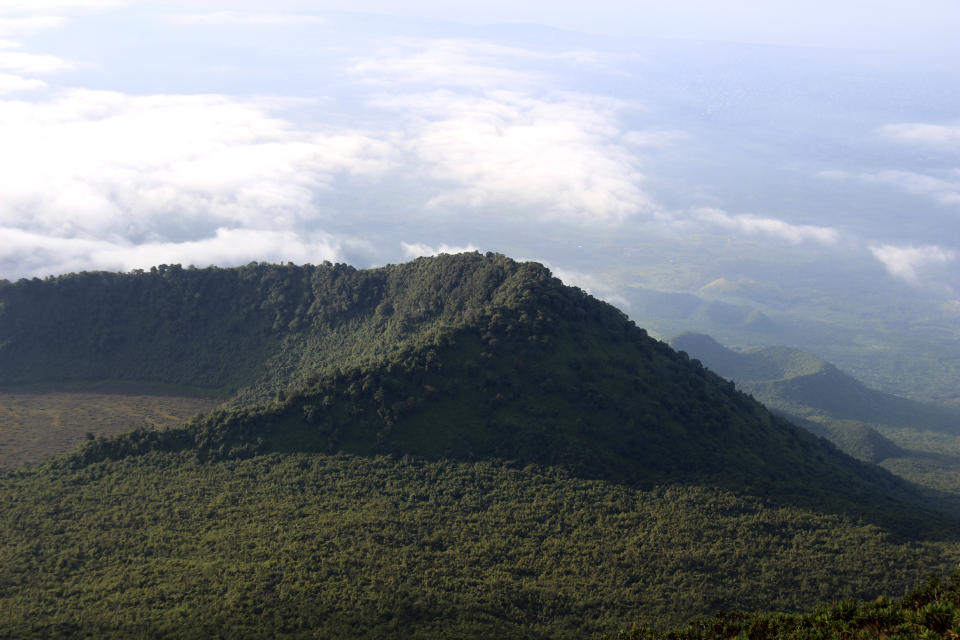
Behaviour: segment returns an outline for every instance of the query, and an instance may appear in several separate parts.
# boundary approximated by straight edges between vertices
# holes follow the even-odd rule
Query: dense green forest
[[[303,382],[277,391],[273,401],[222,408],[179,429],[137,431],[114,439],[91,442],[71,460],[76,465],[153,450],[194,452],[202,459],[240,458],[267,452],[307,452],[414,455],[435,459],[514,459],[526,463],[561,465],[582,476],[649,486],[664,482],[691,482],[714,485],[870,519],[909,536],[945,529],[952,522],[923,507],[917,491],[887,472],[848,457],[827,442],[767,412],[764,407],[700,365],[648,336],[615,308],[561,283],[540,265],[469,254],[421,260],[380,272],[404,274],[401,301],[379,301],[394,308],[389,321],[372,316],[355,324],[356,334],[335,343],[330,352],[346,343],[361,346],[372,335],[391,322],[402,326],[408,338],[387,350],[354,351],[335,369],[315,369],[311,375],[288,374],[286,379]],[[330,332],[321,327],[318,336],[329,341]]]
[[[0,626],[11,637],[237,637],[584,638],[641,623],[662,628],[722,609],[801,611],[835,598],[902,595],[932,572],[947,575],[960,559],[956,543],[907,541],[871,525],[708,487],[673,485],[643,490],[605,481],[581,479],[554,467],[409,458],[313,454],[270,454],[242,460],[200,462],[190,453],[152,453],[68,470],[52,465],[1,477]]]
[[[303,637],[583,637],[639,623],[663,628],[723,608],[798,612],[830,599],[903,594],[933,572],[946,576],[960,559],[956,513],[942,509],[946,502],[776,416],[689,356],[653,339],[614,308],[558,281],[543,266],[494,255],[462,254],[361,271],[345,265],[253,265],[232,269],[167,267],[127,274],[88,273],[0,286],[0,385],[147,383],[218,393],[228,403],[177,428],[137,429],[111,437],[91,438],[74,453],[1,476],[0,631],[12,636]]]
[[[175,265],[128,273],[89,272],[0,284],[0,385],[93,381],[136,381],[173,384],[236,396],[239,403],[268,399],[279,389],[304,382],[309,377],[339,368],[381,360],[410,344],[427,343],[443,328],[466,323],[511,299],[529,281],[550,276],[542,266],[493,255],[465,254],[427,259],[376,269],[358,270],[346,264],[301,265],[252,264],[237,268],[185,268]]]
[[[954,572],[946,582],[932,575],[924,585],[899,600],[881,596],[870,602],[842,600],[820,606],[814,612],[803,614],[778,614],[737,611],[699,619],[681,627],[659,632],[647,626],[637,626],[612,636],[604,636],[608,640],[702,640],[721,638],[822,639],[880,638],[925,639],[954,638],[960,635],[960,572]]]

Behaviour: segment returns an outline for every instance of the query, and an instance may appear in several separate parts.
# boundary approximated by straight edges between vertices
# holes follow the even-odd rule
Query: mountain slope
[[[752,348],[737,352],[724,347],[707,335],[687,333],[670,340],[674,348],[685,351],[722,376],[735,380],[740,387],[772,406],[798,415],[823,414],[836,419],[953,432],[960,431],[960,411],[918,402],[871,389],[824,360],[799,350],[781,346]]]
[[[528,268],[496,255],[463,254],[361,271],[347,265],[272,265],[252,263],[242,268],[184,269],[177,265],[127,273],[86,272],[41,280],[23,280],[0,287],[0,385],[113,380],[165,383],[238,394],[241,402],[268,399],[280,388],[301,383],[311,375],[383,358],[409,344],[428,340],[441,326],[466,322],[507,294]]]
[[[911,535],[935,525],[936,517],[917,505],[917,492],[888,473],[853,460],[821,440],[775,416],[727,382],[647,335],[616,309],[560,282],[539,264],[515,262],[501,256],[470,254],[433,258],[364,272],[342,267],[282,267],[285,304],[266,305],[240,343],[261,345],[264,364],[247,369],[249,384],[232,409],[219,410],[182,428],[159,432],[143,431],[89,444],[70,464],[81,464],[153,450],[194,451],[203,459],[245,457],[273,451],[415,455],[435,459],[505,459],[564,466],[581,476],[648,486],[665,482],[717,485],[796,504],[856,514]],[[147,315],[158,303],[140,298],[147,312],[118,295],[132,288],[127,278],[151,282],[167,273],[108,278],[97,298],[115,301],[127,314],[118,328],[100,327],[107,334],[125,336],[109,354],[77,348],[71,357],[81,360],[87,352],[95,362],[85,370],[97,374],[149,350],[148,338],[129,326],[130,318]],[[196,357],[230,365],[231,350],[205,349],[186,326],[186,343],[166,342],[151,374],[170,372],[189,382]],[[185,285],[180,306],[167,309],[171,317],[201,316],[199,335],[212,335],[225,323]],[[17,364],[45,345],[26,339],[38,333],[31,327],[9,335],[3,355],[14,354],[7,378],[18,376]],[[224,274],[181,271],[170,282],[201,282]],[[273,271],[257,266],[250,288],[257,293]],[[277,389],[274,400],[250,404],[268,388]],[[193,349],[197,353],[185,364],[172,355]],[[8,317],[26,317],[30,313],[8,304]],[[266,330],[263,318],[288,312]],[[58,291],[60,281],[30,286]],[[239,268],[231,279],[249,273]]]
[[[943,572],[959,555],[951,520],[926,507],[916,489],[875,466],[863,464],[773,414],[703,366],[646,335],[616,309],[558,281],[542,265],[468,253],[366,271],[330,266],[181,271],[160,286],[168,318],[197,317],[197,338],[186,320],[155,339],[132,322],[158,310],[156,299],[121,296],[166,274],[105,275],[88,293],[108,308],[93,321],[58,299],[58,280],[14,284],[3,296],[1,370],[7,380],[46,382],[49,376],[121,376],[140,355],[150,365],[129,375],[187,384],[238,385],[232,403],[175,429],[135,431],[89,442],[72,455],[15,473],[0,474],[0,567],[0,636],[187,637],[211,635],[310,637],[578,637],[644,616],[657,622],[679,621],[723,607],[798,609],[828,598],[902,591],[929,570]],[[74,367],[62,374],[54,350],[85,326],[117,340],[107,352],[83,334],[64,349]],[[205,281],[231,283],[219,302],[200,302],[193,291]],[[254,305],[249,324],[220,317],[235,297]],[[274,273],[285,274],[275,300],[254,301]],[[258,354],[235,357],[227,348],[235,345],[260,345]],[[197,374],[196,361],[214,364]]]
[[[209,458],[240,457],[271,451],[386,453],[465,459],[494,458],[563,465],[584,476],[645,485],[667,482],[711,484],[876,519],[909,534],[930,527],[933,515],[916,506],[917,492],[887,472],[858,462],[768,411],[726,381],[641,331],[618,310],[558,281],[542,265],[477,253],[419,259],[406,264],[361,271],[343,265],[312,267],[254,265],[236,269],[159,269],[147,273],[89,274],[15,283],[0,291],[0,373],[5,383],[112,378],[241,389],[232,406],[177,430],[137,432],[111,440],[93,442],[73,460],[75,464],[150,450],[190,450]]]

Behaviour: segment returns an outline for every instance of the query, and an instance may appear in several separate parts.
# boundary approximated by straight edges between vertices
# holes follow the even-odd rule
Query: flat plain
[[[198,413],[205,412],[220,404],[221,399],[198,396],[188,396],[132,390],[128,392],[56,390],[0,390],[0,469],[18,468],[74,449],[86,439],[88,433],[96,437],[108,436],[144,426],[160,429],[178,425]]]

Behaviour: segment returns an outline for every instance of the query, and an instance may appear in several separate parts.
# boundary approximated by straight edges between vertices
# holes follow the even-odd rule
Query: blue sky
[[[717,280],[822,288],[839,306],[851,291],[921,292],[930,311],[952,323],[960,312],[960,44],[960,6],[955,1],[887,2],[495,2],[482,4],[354,2],[346,14],[341,3],[294,2],[146,3],[115,1],[0,0],[0,279],[92,269],[128,270],[163,263],[231,265],[256,260],[306,262],[335,260],[368,267],[444,250],[490,249],[546,262],[561,275],[629,309],[628,286],[695,291]]]

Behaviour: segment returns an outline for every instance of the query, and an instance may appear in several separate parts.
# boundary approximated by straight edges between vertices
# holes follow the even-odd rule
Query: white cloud
[[[73,68],[72,64],[55,56],[47,55],[40,55],[11,51],[0,51],[0,70],[31,74],[43,74],[67,70]]]
[[[568,270],[544,263],[556,277],[569,286],[579,287],[589,294],[616,306],[622,310],[628,310],[630,306],[629,301],[618,292],[618,288],[610,282],[600,277],[575,270]]]
[[[85,270],[127,270],[163,264],[176,264],[201,266],[216,265],[226,266],[258,261],[313,263],[344,260],[344,246],[351,242],[319,231],[304,235],[288,231],[264,229],[217,229],[213,236],[184,242],[152,242],[137,244],[118,238],[111,240],[55,237],[14,228],[0,228],[0,234],[5,240],[0,246],[0,268],[7,277],[41,276]]]
[[[937,177],[909,171],[885,170],[886,171],[854,173],[839,171],[829,171],[819,172],[821,177],[833,179],[852,179],[892,186],[916,195],[929,197],[942,204],[953,205],[960,204],[960,171],[946,171],[940,172],[944,177]]]
[[[881,133],[902,142],[935,147],[955,147],[960,146],[960,125],[939,125],[920,123],[902,123],[898,124],[889,124],[881,127]]]
[[[190,25],[241,26],[285,26],[303,24],[324,24],[328,21],[321,16],[299,13],[249,12],[231,11],[216,11],[218,12],[187,14],[179,14],[174,19],[177,23]]]
[[[403,84],[422,86],[513,89],[528,88],[544,74],[530,68],[531,63],[544,62],[555,64],[562,61],[568,64],[594,64],[596,55],[590,51],[575,50],[555,52],[544,52],[469,39],[395,39],[372,55],[357,59],[349,70],[364,80],[373,84],[395,86]]]
[[[930,196],[944,204],[960,204],[960,181],[947,180],[913,172],[890,170],[876,173],[867,178],[896,186],[914,194]]]
[[[134,4],[136,0],[0,0],[0,14],[34,13],[45,11],[98,10]]]
[[[934,245],[898,247],[891,245],[884,244],[871,247],[871,251],[875,258],[880,261],[891,275],[915,285],[920,283],[920,272],[926,268],[945,265],[955,260],[957,256],[955,251],[947,249]]]
[[[532,90],[550,75],[534,69],[539,64],[592,64],[592,54],[576,51],[557,53],[511,47],[466,39],[398,40],[385,49],[355,63],[351,70],[363,79],[392,87],[391,93],[373,99],[371,105],[396,112],[405,124],[401,139],[418,176],[434,180],[426,206],[434,212],[473,210],[489,216],[516,216],[520,210],[527,219],[582,224],[616,224],[635,214],[653,212],[658,208],[639,186],[643,179],[638,158],[621,137],[620,112],[638,107],[632,102],[581,94],[556,92],[538,96]],[[444,87],[424,92],[415,89],[424,85]]]
[[[778,238],[794,244],[798,244],[805,241],[811,241],[826,245],[835,244],[839,238],[839,234],[836,229],[829,227],[806,225],[794,225],[778,219],[759,217],[751,215],[731,215],[721,210],[713,208],[702,208],[694,211],[694,217],[699,220],[747,235],[762,235]]]
[[[679,141],[689,138],[688,134],[682,131],[672,130],[655,130],[633,131],[626,132],[623,136],[623,140],[626,144],[637,147],[646,148],[662,148],[670,146]]]
[[[363,190],[389,172],[405,182],[432,216],[462,216],[465,209],[497,219],[564,221],[579,224],[615,223],[655,207],[638,185],[642,179],[637,158],[621,140],[620,112],[635,104],[592,96],[559,93],[544,97],[506,91],[402,93],[372,101],[375,107],[400,113],[387,130],[365,131],[340,128],[302,129],[274,115],[284,107],[273,100],[243,100],[220,95],[130,95],[114,92],[68,88],[33,102],[0,99],[0,226],[60,242],[109,242],[98,254],[126,268],[125,252],[148,246],[141,255],[167,263],[193,246],[184,242],[213,235],[216,229],[281,232],[308,228],[332,212],[325,201],[339,198],[346,183]],[[42,87],[41,81],[0,74],[0,90],[11,91]],[[467,43],[465,51],[522,57],[525,51]],[[52,70],[58,63],[40,56],[8,57],[7,61]],[[53,265],[60,264],[57,252],[42,252]],[[236,20],[242,14],[218,13],[215,19]],[[409,245],[408,251],[433,251],[432,247]]]
[[[0,73],[0,95],[21,91],[33,90],[45,87],[46,83],[42,81],[35,79],[24,78],[13,74]]]
[[[643,179],[637,158],[618,142],[617,103],[584,96],[566,95],[542,99],[514,92],[491,92],[476,96],[440,91],[427,94],[415,94],[379,99],[378,105],[402,110],[409,117],[406,146],[423,167],[424,173],[446,187],[429,200],[428,206],[435,209],[525,210],[534,219],[592,224],[618,223],[633,214],[655,210],[655,205],[638,185]]]
[[[0,36],[4,37],[35,33],[44,30],[62,26],[66,21],[64,17],[60,16],[32,16],[28,17],[0,18]]]
[[[413,243],[401,242],[405,257],[411,259],[419,257],[432,256],[440,254],[455,254],[480,250],[472,244],[464,246],[453,246],[445,244],[440,244],[437,248],[421,243]]]
[[[136,97],[110,92],[74,90],[59,93],[50,101],[35,103],[0,101],[0,176],[0,224],[64,236],[168,238],[170,228],[234,226],[280,230],[315,215],[317,196],[340,176],[375,176],[391,166],[391,145],[364,133],[345,130],[313,131],[299,130],[263,111],[257,104],[214,95]]]

